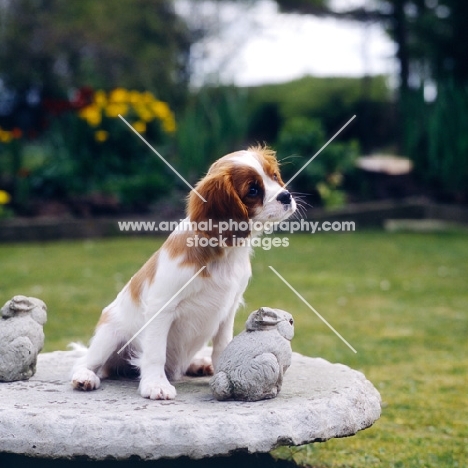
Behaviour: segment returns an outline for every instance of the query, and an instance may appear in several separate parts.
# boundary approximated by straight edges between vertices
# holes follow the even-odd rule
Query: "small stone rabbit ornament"
[[[214,396],[218,400],[225,400],[230,399],[248,401],[254,401],[273,398],[280,392],[284,374],[291,363],[292,351],[290,342],[294,335],[294,323],[292,315],[282,310],[262,307],[256,311],[251,313],[246,323],[246,329],[234,338],[221,355],[215,370],[215,374],[210,381],[210,387]]]
[[[36,370],[37,356],[44,344],[43,326],[47,319],[47,309],[44,302],[36,298],[18,295],[14,297],[0,309],[0,381],[7,382],[21,380],[26,380],[33,376]]]

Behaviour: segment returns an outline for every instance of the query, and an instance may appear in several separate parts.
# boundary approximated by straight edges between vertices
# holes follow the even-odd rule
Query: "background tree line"
[[[468,127],[468,29],[465,22],[468,17],[468,2],[461,0],[377,0],[365,2],[365,6],[339,11],[333,10],[328,0],[276,0],[282,11],[350,19],[363,22],[381,22],[397,45],[396,57],[399,64],[399,77],[397,101],[399,107],[397,132],[394,138],[400,150],[414,161],[416,173],[422,183],[446,200],[467,202],[468,160],[468,135],[466,131]]]
[[[242,89],[213,85],[194,90],[190,85],[197,43],[220,32],[216,14],[197,17],[197,1],[186,2],[191,8],[191,20],[177,14],[176,0],[127,0],[116,2],[49,0],[17,0],[0,2],[0,188],[12,192],[15,208],[27,213],[34,198],[96,199],[96,194],[102,194],[131,208],[158,198],[172,189],[165,182],[164,170],[137,142],[126,144],[115,120],[116,105],[123,106],[140,129],[194,180],[219,155],[235,147],[263,140],[277,147],[281,157],[297,154],[306,158],[324,142],[324,137],[355,112],[359,115],[358,123],[343,136],[348,146],[338,150],[332,164],[317,161],[313,173],[306,174],[299,188],[309,191],[322,180],[334,191],[345,172],[352,172],[352,160],[361,152],[370,152],[383,147],[396,149],[412,158],[416,166],[416,174],[426,187],[452,200],[466,200],[468,137],[465,130],[468,125],[468,28],[464,28],[464,18],[468,17],[468,3],[460,0],[374,0],[358,8],[338,10],[327,0],[276,0],[281,12],[330,16],[364,22],[381,22],[396,43],[399,68],[398,94],[393,96],[381,78],[323,80],[307,78],[289,84]],[[114,102],[116,88],[128,91],[128,102]],[[92,114],[100,111],[99,124],[85,117]],[[289,171],[302,163],[300,158],[292,158]],[[236,0],[247,8],[258,0]],[[63,182],[76,174],[81,174],[73,184]],[[174,118],[174,128],[168,132],[170,115]],[[161,114],[162,102],[169,110]],[[95,102],[106,93],[106,101]],[[147,175],[160,171],[160,177]]]

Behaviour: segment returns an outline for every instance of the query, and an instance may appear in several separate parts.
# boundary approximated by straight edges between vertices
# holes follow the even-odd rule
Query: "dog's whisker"
[[[305,198],[298,196],[300,197],[295,196],[294,197],[298,203],[299,204],[309,206],[311,207],[312,205],[308,203],[308,202],[303,199]]]
[[[307,195],[305,196],[309,195],[310,197],[311,193],[305,192],[303,192],[293,191],[292,193],[295,195]]]
[[[286,156],[279,160],[279,164],[282,164],[284,160],[285,161],[289,161],[291,159],[298,159],[303,157],[297,154],[292,154],[287,156]]]

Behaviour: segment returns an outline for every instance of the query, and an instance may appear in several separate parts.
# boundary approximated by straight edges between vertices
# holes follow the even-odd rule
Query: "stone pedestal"
[[[59,351],[38,356],[37,374],[28,381],[0,383],[0,452],[22,454],[35,457],[58,458],[85,457],[93,460],[138,458],[144,460],[184,457],[198,459],[241,452],[264,453],[282,445],[300,445],[332,438],[349,436],[372,425],[380,416],[380,395],[363,374],[340,364],[332,364],[320,358],[310,358],[294,353],[291,367],[286,373],[282,390],[277,398],[252,403],[231,401],[219,402],[211,395],[207,378],[188,378],[175,384],[178,394],[175,401],[153,401],[141,398],[137,392],[138,382],[130,380],[104,380],[98,390],[91,392],[73,391],[69,382],[70,370],[75,357],[74,352]]]

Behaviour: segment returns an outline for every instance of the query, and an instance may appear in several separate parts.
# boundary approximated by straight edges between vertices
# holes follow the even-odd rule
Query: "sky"
[[[218,8],[212,2],[200,0],[196,2],[178,0],[178,10],[192,22],[211,21],[219,26],[212,37],[197,44],[194,48],[194,85],[216,81],[244,86],[248,86],[288,81],[305,75],[326,76],[361,76],[365,74],[380,74],[395,75],[395,45],[378,24],[366,26],[360,23],[329,18],[319,18],[307,15],[279,14],[274,0],[261,0],[244,9],[232,3]],[[339,8],[361,5],[372,0],[333,0],[333,4]],[[197,5],[195,11],[193,3]]]

